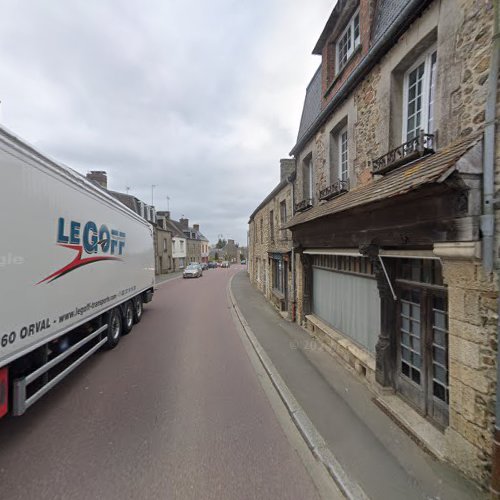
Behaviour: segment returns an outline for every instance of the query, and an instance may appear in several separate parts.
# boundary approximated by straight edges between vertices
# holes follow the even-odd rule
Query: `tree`
[[[219,239],[216,245],[216,248],[221,249],[225,247],[227,243],[228,242],[224,239],[219,238]]]
[[[216,261],[220,260],[219,259],[219,255],[218,252],[215,252],[214,259]]]

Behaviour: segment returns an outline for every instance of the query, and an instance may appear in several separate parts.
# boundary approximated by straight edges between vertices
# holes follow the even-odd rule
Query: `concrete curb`
[[[276,390],[287,409],[294,423],[313,454],[323,465],[338,487],[348,500],[369,500],[369,498],[358,484],[351,480],[331,451],[324,440],[293,395],[279,374],[276,368],[258,341],[238,306],[232,290],[232,281],[235,275],[232,275],[228,285],[228,292],[231,303],[237,317],[240,322],[245,333]]]
[[[182,274],[177,274],[173,276],[165,279],[159,282],[158,282],[155,281],[154,289],[158,288],[165,284],[170,282],[174,280],[182,278]]]

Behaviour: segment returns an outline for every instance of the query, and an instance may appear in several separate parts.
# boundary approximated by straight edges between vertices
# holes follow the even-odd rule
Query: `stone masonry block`
[[[469,323],[478,325],[482,324],[481,318],[480,299],[481,294],[477,291],[471,290],[467,290],[465,294],[464,307],[464,313]]]
[[[443,278],[446,283],[451,286],[463,288],[469,288],[476,283],[476,266],[473,262],[458,260],[443,260]]]
[[[465,419],[459,414],[454,413],[450,415],[450,427],[462,435],[465,439],[476,447],[483,450],[490,447],[492,438],[489,429],[482,428]]]
[[[449,330],[450,336],[458,337],[467,341],[472,342],[483,345],[488,345],[488,337],[486,333],[482,327],[477,325],[473,325],[469,323],[456,319],[449,317]]]
[[[446,442],[446,455],[449,461],[475,479],[480,481],[483,479],[481,466],[478,459],[479,449],[461,435],[454,429],[448,427],[445,432]]]
[[[450,358],[465,366],[475,369],[480,368],[481,364],[480,346],[476,344],[455,336],[453,335],[449,335],[449,354]]]
[[[466,292],[464,289],[453,286],[448,286],[448,297],[449,317],[463,322],[477,324],[475,325],[480,325],[479,319],[475,322],[471,322],[465,313]]]
[[[459,380],[454,378],[450,378],[450,408],[453,410],[450,414],[454,412],[460,413],[469,420],[474,420],[476,413],[476,391],[472,388],[464,384]]]
[[[484,394],[488,394],[490,389],[491,382],[484,372],[475,370],[461,364],[450,358],[449,371],[450,379],[453,378],[457,379],[465,385],[470,387]]]

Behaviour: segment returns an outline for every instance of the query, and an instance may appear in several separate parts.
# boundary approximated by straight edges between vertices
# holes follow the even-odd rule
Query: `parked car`
[[[183,278],[197,278],[202,276],[202,272],[203,272],[201,265],[192,263],[193,264],[188,265],[184,271],[183,274]]]
[[[201,264],[202,270],[206,270],[210,267],[209,266],[206,262],[202,262]]]
[[[242,259],[241,262],[242,265],[246,265],[246,260],[244,259]]]
[[[230,266],[230,262],[228,261],[223,261],[221,267],[224,268],[229,268]]]
[[[210,261],[208,264],[208,268],[212,269],[213,268],[217,268],[217,262],[213,261]]]

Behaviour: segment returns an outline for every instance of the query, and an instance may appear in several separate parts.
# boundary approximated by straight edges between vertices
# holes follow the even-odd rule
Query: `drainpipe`
[[[498,343],[498,339],[500,339],[500,322],[497,321],[497,373],[496,396],[496,420],[493,438],[492,460],[491,481],[490,488],[491,498],[496,500],[500,499],[500,346]],[[497,299],[497,309],[500,319],[500,295]]]
[[[494,14],[493,37],[490,70],[488,81],[488,92],[485,113],[484,145],[483,166],[483,212],[480,219],[480,225],[482,233],[483,259],[483,264],[486,274],[493,272],[494,244],[494,178],[495,156],[495,131],[497,88],[497,84],[499,65],[500,44],[499,23],[499,13],[498,0],[494,0]]]
[[[293,242],[293,236],[292,239],[292,249],[291,253],[292,275],[292,321],[296,322],[296,286],[295,279],[296,281],[295,270],[295,252]],[[292,219],[295,211],[295,177],[293,174],[289,179],[292,185]]]
[[[490,70],[488,81],[488,93],[485,114],[483,171],[483,214],[481,218],[481,228],[483,235],[483,263],[486,273],[491,273],[493,269],[495,238],[494,187],[496,112],[497,88],[500,51],[500,11],[499,0],[494,0],[494,9],[493,40]],[[495,426],[493,439],[492,460],[492,468],[490,490],[492,499],[500,499],[500,347],[498,343],[500,336],[500,325],[497,321],[497,373],[495,419]],[[497,300],[497,309],[500,319],[500,296]]]

